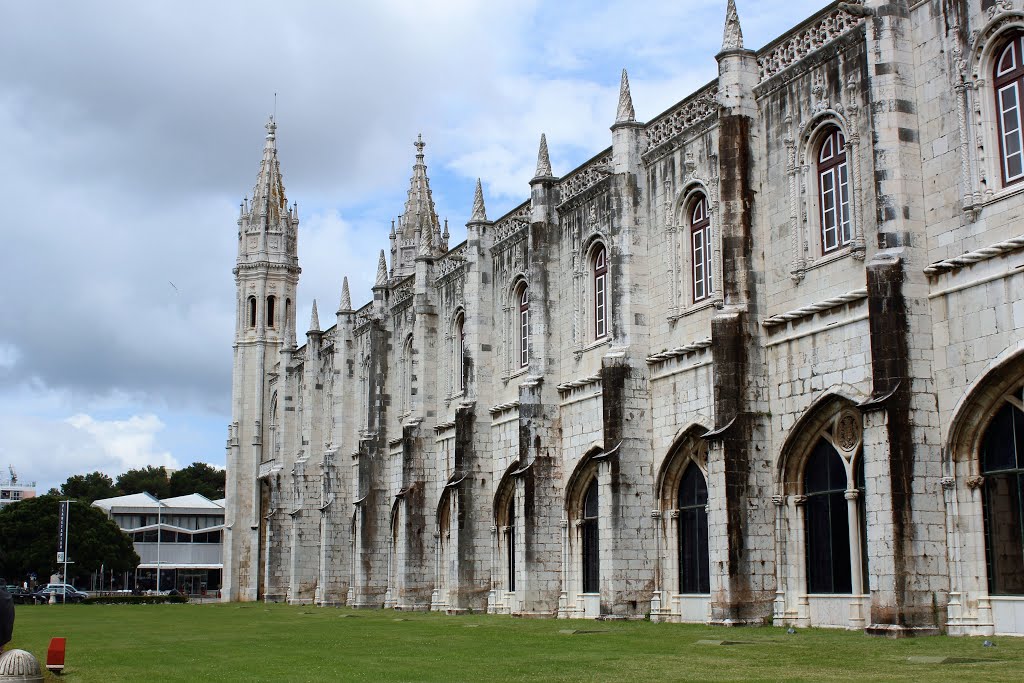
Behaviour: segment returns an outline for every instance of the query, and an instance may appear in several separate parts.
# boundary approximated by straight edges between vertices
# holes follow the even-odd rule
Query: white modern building
[[[103,510],[131,537],[141,561],[134,579],[137,588],[167,590],[174,588],[190,594],[199,594],[220,589],[222,567],[222,537],[224,525],[224,499],[212,501],[198,493],[160,500],[146,492],[94,501],[93,505]]]

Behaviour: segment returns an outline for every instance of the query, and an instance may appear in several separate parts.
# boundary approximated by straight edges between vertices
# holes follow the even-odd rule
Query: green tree
[[[43,495],[7,505],[0,510],[0,573],[12,580],[17,580],[34,571],[43,583],[58,567],[56,560],[58,547],[58,519],[61,500],[56,496]],[[99,508],[73,501],[70,506],[68,545],[69,559],[74,562],[68,566],[69,579],[83,578],[102,568],[121,572],[134,570],[140,561],[130,538]]]
[[[128,470],[119,476],[116,481],[116,487],[121,495],[126,495],[146,492],[159,499],[169,497],[170,485],[168,474],[164,467],[148,466],[144,468]]]
[[[87,503],[118,495],[114,482],[108,475],[98,471],[83,475],[72,475],[61,487],[61,495]]]
[[[196,462],[172,473],[170,479],[170,496],[180,496],[198,493],[212,500],[216,500],[225,497],[225,471],[201,462]]]

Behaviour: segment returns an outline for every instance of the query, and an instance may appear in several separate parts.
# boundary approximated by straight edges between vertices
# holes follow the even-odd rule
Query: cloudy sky
[[[73,474],[99,470],[112,474],[149,464],[181,467],[197,460],[222,465],[230,402],[236,222],[239,202],[254,184],[268,115],[277,107],[279,152],[289,201],[297,201],[301,212],[299,320],[307,320],[313,297],[333,311],[344,274],[350,278],[355,306],[367,302],[378,250],[386,246],[390,219],[401,210],[415,151],[411,143],[422,133],[438,214],[449,219],[453,245],[463,240],[476,177],[481,177],[491,219],[527,199],[540,133],[546,132],[556,176],[563,174],[609,144],[621,67],[628,68],[638,120],[649,120],[715,76],[726,0],[624,0],[620,2],[464,0],[345,2],[282,2],[205,0],[53,2],[3,0],[0,22],[9,29],[0,43],[0,183],[8,202],[0,227],[0,462],[45,491]],[[745,42],[755,50],[821,8],[824,2],[738,0]]]

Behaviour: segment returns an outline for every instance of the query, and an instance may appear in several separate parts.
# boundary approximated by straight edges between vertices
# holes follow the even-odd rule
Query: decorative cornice
[[[587,377],[559,384],[556,388],[561,393],[565,393],[575,389],[583,387],[600,382],[602,378],[600,374],[596,374]]]
[[[646,358],[646,364],[651,365],[656,364],[702,350],[708,348],[712,345],[712,340],[710,337],[705,339],[688,343],[688,344],[669,350],[654,354]]]
[[[1001,242],[948,259],[936,262],[924,268],[924,273],[930,276],[937,276],[942,273],[958,270],[964,267],[1024,248],[1024,234],[1006,241]]]
[[[856,301],[867,298],[867,288],[861,288],[836,297],[831,298],[780,314],[771,316],[762,321],[762,326],[767,328],[779,325],[795,320],[811,316],[817,313],[835,308]]]

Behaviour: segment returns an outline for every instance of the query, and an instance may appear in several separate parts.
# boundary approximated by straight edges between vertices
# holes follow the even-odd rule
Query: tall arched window
[[[506,513],[508,525],[506,546],[508,558],[507,566],[508,570],[508,592],[516,591],[516,563],[515,540],[515,530],[516,518],[515,499],[514,494],[510,496]]]
[[[453,388],[456,393],[465,392],[466,386],[465,347],[465,334],[464,329],[465,317],[462,312],[457,315],[453,333]]]
[[[530,319],[529,310],[529,287],[523,282],[516,291],[516,300],[518,313],[517,317],[516,352],[518,367],[527,367],[529,359]]]
[[[582,520],[582,551],[583,593],[600,593],[599,531],[598,523],[599,516],[598,483],[596,477],[590,483],[584,496]]]
[[[1024,179],[1024,141],[1022,137],[1021,92],[1024,82],[1024,34],[1017,33],[1004,47],[996,60],[994,70],[994,85],[998,118],[1000,153],[1003,183],[1009,185]]]
[[[823,253],[828,253],[849,244],[852,238],[849,176],[844,134],[838,127],[830,126],[822,133],[817,165],[822,248]]]
[[[679,593],[710,593],[709,574],[708,523],[707,517],[708,489],[701,469],[691,462],[687,467],[680,482],[678,498],[679,510],[678,526],[679,532]]]
[[[290,318],[291,308],[291,303],[290,298],[286,298],[285,304],[284,315],[285,315],[284,322],[284,326],[287,327],[291,322]]]
[[[983,500],[985,527],[985,538],[990,594],[1024,595],[1024,389],[1018,387],[1004,402],[987,428],[982,439],[980,458],[981,472],[984,478]]]
[[[257,325],[257,306],[256,297],[250,296],[248,299],[248,311],[249,327],[254,329]]]
[[[690,228],[690,238],[693,285],[693,301],[697,302],[706,299],[713,292],[712,273],[712,259],[710,215],[708,202],[705,195],[700,194],[692,205],[689,218]]]
[[[812,594],[843,594],[852,592],[851,551],[848,506],[845,496],[847,485],[847,476],[844,463],[838,452],[825,438],[820,438],[804,469],[805,515],[807,570],[807,591]]]
[[[607,253],[604,245],[598,245],[595,249],[592,259],[593,285],[594,334],[597,339],[607,336],[608,294],[608,274]]]
[[[267,325],[270,329],[275,327],[275,306],[276,300],[275,296],[271,295],[267,297],[266,309],[267,321]]]

